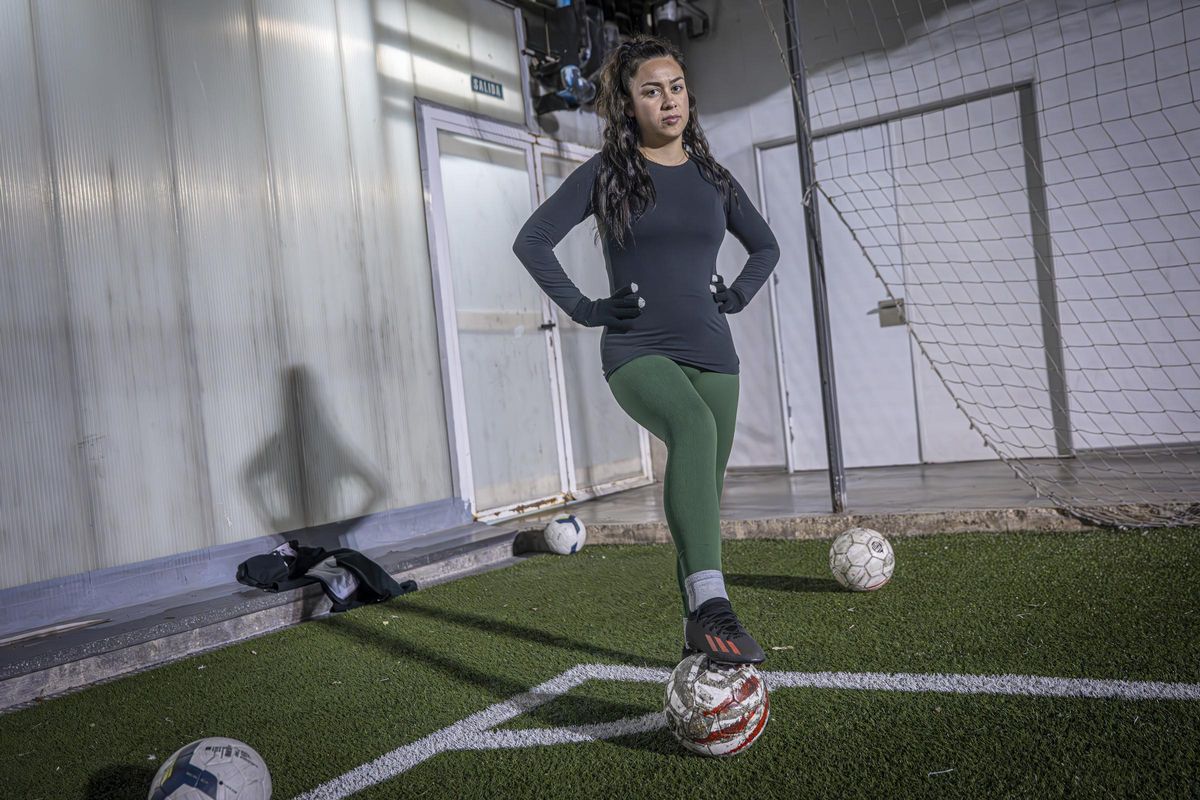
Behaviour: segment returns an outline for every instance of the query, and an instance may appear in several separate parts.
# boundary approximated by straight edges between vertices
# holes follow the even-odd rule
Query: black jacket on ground
[[[325,548],[300,546],[296,539],[288,542],[298,555],[294,558],[275,553],[253,556],[240,564],[237,571],[237,582],[272,592],[284,591],[316,582],[320,584],[332,603],[331,612],[343,612],[362,605],[380,602],[418,589],[415,581],[407,580],[400,583],[393,579],[384,568],[357,550],[342,547],[328,552]],[[318,578],[306,575],[309,570],[330,557],[334,558],[337,565],[350,571],[358,578],[359,586],[350,600],[343,602]]]

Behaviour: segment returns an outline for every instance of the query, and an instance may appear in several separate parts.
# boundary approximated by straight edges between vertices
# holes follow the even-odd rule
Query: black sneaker
[[[691,648],[685,643],[682,649],[682,653],[680,661],[684,660],[690,656],[697,654],[699,651],[695,650]]]
[[[727,599],[717,597],[707,601],[689,615],[686,627],[687,645],[695,652],[703,652],[711,661],[729,664],[755,664],[765,662],[765,654],[759,645],[740,624]]]

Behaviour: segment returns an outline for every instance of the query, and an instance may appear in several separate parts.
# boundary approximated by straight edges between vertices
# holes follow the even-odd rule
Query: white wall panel
[[[449,497],[451,482],[412,100],[418,88],[416,63],[446,58],[456,75],[444,82],[426,73],[423,84],[447,103],[523,121],[513,10],[486,0],[464,0],[453,8],[430,0],[270,0],[50,2],[0,1],[0,264],[3,268],[1,374],[7,394],[0,421],[6,468],[0,476],[0,540],[7,556],[0,568],[0,588],[39,581]],[[505,83],[504,101],[470,92],[470,73]],[[449,8],[462,24],[446,27],[440,15]],[[423,29],[410,36],[414,15]]]
[[[347,123],[362,249],[366,313],[371,322],[367,332],[376,360],[380,418],[372,435],[372,461],[379,475],[380,494],[375,508],[393,508],[449,495],[450,461],[443,402],[435,318],[412,99],[414,94],[408,8],[417,4],[391,0],[338,0],[336,6]],[[510,33],[509,48],[516,50]]]
[[[94,537],[97,568],[203,547],[213,543],[206,462],[188,320],[189,314],[172,204],[173,185],[158,75],[154,26],[149,4],[111,1],[82,3],[64,1],[34,3],[37,68],[42,76],[44,117],[60,201],[62,245],[70,314],[73,325],[81,452],[93,491],[93,527],[78,538]]]
[[[36,579],[47,568],[69,572],[88,569],[95,561],[94,541],[90,534],[88,491],[79,455],[92,445],[79,434],[73,378],[72,336],[73,326],[60,255],[52,174],[44,146],[29,3],[25,0],[1,0],[0,5],[0,52],[5,69],[0,84],[0,241],[0,383],[5,401],[0,404],[0,521],[0,586],[20,584]]]
[[[1035,25],[1034,34],[1047,48],[1037,59],[1046,176],[1073,430],[1076,448],[1147,445],[1200,440],[1200,222],[1200,11],[1195,3],[1164,2],[1093,4],[1085,11]]]
[[[278,264],[252,28],[244,0],[198,4],[184,0],[156,4],[163,78],[169,100],[168,123],[175,162],[180,241],[189,296],[209,473],[213,494],[216,542],[226,542],[299,525],[298,520],[279,513],[301,491],[295,459],[281,458],[267,465],[257,451],[268,444],[283,454],[294,439],[287,427],[292,417],[281,376],[287,345],[287,311],[278,301]]]
[[[287,367],[274,379],[296,395],[302,499],[290,516],[297,524],[312,524],[364,513],[375,501],[381,479],[373,431],[382,428],[378,344],[370,334],[367,271],[357,187],[354,179],[335,5],[331,2],[298,4],[284,0],[261,0],[255,4],[269,158],[275,183],[279,232],[280,290],[289,315]]]

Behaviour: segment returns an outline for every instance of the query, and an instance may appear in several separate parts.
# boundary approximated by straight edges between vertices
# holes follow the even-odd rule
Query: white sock
[[[690,610],[694,612],[698,607],[708,600],[718,597],[728,599],[721,570],[702,570],[685,577],[685,589],[688,596]]]

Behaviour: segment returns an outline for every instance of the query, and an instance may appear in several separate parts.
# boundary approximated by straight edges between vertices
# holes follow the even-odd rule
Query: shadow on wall
[[[272,435],[246,464],[241,473],[241,485],[267,529],[273,532],[305,530],[298,537],[303,545],[331,548],[348,546],[346,536],[385,494],[385,488],[375,469],[338,434],[336,423],[323,400],[317,381],[308,367],[301,365],[288,367],[283,373],[281,429]]]

